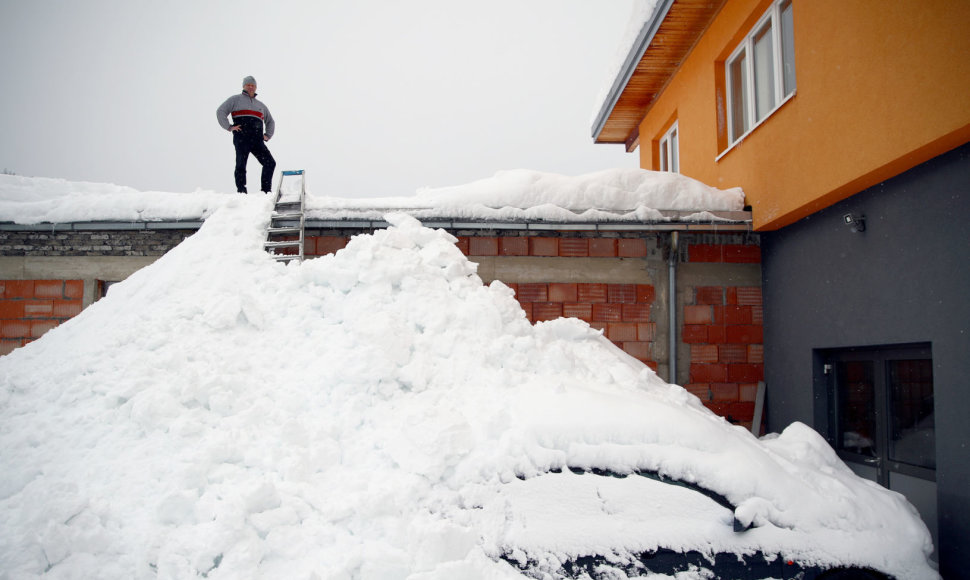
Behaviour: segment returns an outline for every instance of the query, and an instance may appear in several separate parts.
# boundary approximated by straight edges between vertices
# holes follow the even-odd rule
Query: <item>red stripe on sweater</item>
[[[263,114],[261,112],[252,110],[240,110],[234,111],[231,114],[233,118],[240,116],[253,116],[257,117],[261,119],[263,118]]]

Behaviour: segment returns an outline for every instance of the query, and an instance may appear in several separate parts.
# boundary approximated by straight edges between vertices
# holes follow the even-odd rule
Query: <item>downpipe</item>
[[[679,251],[678,246],[679,240],[677,231],[672,231],[670,237],[670,251],[668,257],[668,335],[669,339],[668,350],[669,383],[677,385],[677,348],[678,344],[677,319],[677,292],[676,276]]]

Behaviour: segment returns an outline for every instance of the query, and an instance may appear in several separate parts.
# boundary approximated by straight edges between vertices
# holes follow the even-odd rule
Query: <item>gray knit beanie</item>
[[[243,79],[242,84],[244,86],[250,84],[256,85],[257,84],[255,79],[251,76],[247,76]]]

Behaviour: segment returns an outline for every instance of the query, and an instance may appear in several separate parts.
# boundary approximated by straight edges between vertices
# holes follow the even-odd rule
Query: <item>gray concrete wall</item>
[[[970,194],[970,145],[966,145],[776,232],[762,234],[765,316],[765,353],[769,428],[778,432],[793,421],[803,421],[823,433],[828,431],[825,394],[813,387],[813,353],[818,349],[930,342],[933,349],[941,569],[944,577],[964,577],[961,555],[970,549],[970,422],[966,419],[970,396]],[[843,222],[844,213],[865,214],[866,232],[854,233]]]

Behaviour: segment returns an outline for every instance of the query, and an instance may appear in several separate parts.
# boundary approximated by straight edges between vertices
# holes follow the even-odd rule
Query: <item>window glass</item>
[[[748,99],[747,94],[747,76],[746,55],[743,50],[729,65],[729,77],[730,91],[729,96],[731,105],[731,141],[737,140],[744,134],[749,125],[746,103]]]
[[[787,96],[794,92],[796,87],[795,77],[794,56],[793,10],[790,0],[781,4],[780,8],[781,16],[780,20],[782,53],[783,87],[784,95]]]
[[[935,430],[932,361],[928,359],[913,359],[909,360],[888,360],[889,385],[891,400],[891,411],[890,456],[892,460],[928,468],[935,468]]]
[[[775,107],[775,81],[773,51],[773,37],[770,19],[762,28],[757,31],[753,37],[753,46],[755,94],[756,119],[760,121],[766,117]]]
[[[678,130],[676,125],[671,132],[670,136],[671,150],[671,171],[679,174],[679,157]]]
[[[876,423],[873,361],[842,361],[837,364],[838,399],[837,422],[839,426],[838,441],[838,448],[855,453],[876,457]]]

